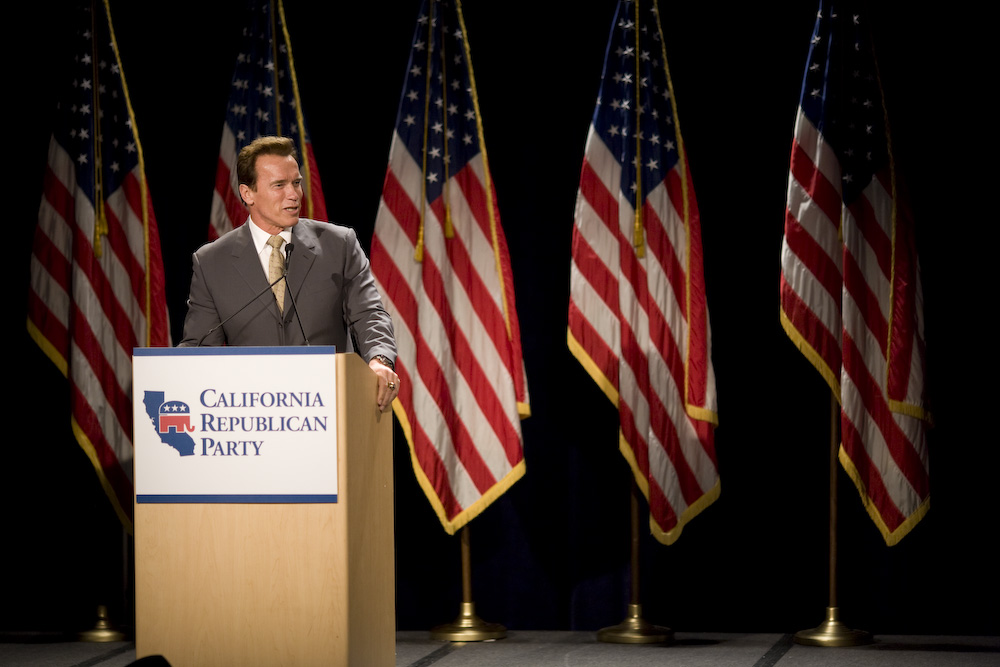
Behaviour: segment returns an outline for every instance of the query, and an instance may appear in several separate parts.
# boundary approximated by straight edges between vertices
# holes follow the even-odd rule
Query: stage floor
[[[848,648],[819,648],[795,644],[789,634],[690,633],[677,632],[673,645],[623,645],[597,642],[595,633],[558,631],[536,632],[510,631],[505,639],[473,643],[450,643],[430,640],[427,632],[398,632],[396,638],[396,667],[594,667],[671,665],[688,667],[717,666],[750,667],[790,666],[827,667],[846,665],[853,667],[926,667],[959,665],[971,667],[997,667],[1000,663],[1000,636],[933,636],[899,635],[876,636],[873,645]],[[0,635],[0,665],[23,667],[127,667],[136,661],[134,643],[128,642],[99,644],[67,641],[41,635],[9,637]]]

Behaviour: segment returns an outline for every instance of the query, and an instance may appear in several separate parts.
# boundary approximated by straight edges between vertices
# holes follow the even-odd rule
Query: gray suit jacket
[[[289,261],[288,284],[309,344],[336,345],[338,352],[353,350],[352,332],[359,353],[367,361],[380,353],[395,361],[396,353],[392,324],[377,292],[368,260],[351,228],[301,218],[291,229],[294,248]],[[253,244],[248,222],[195,252],[193,259],[193,272],[181,346],[213,345],[258,346],[301,345],[305,343],[292,309],[292,300],[286,295],[284,316],[279,311]],[[237,314],[220,329],[205,338],[207,333],[251,301],[250,305]]]

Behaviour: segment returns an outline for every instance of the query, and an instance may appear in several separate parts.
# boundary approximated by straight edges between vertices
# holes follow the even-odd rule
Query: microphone
[[[290,300],[293,314],[298,324],[305,345],[309,346],[310,344],[306,336],[302,322],[299,316],[290,285],[287,280],[288,270],[290,263],[290,258],[295,246],[291,243],[285,244],[285,271],[282,277],[285,281],[286,295]]]
[[[282,276],[269,284],[241,307],[220,323],[210,329],[198,340],[197,347],[201,347],[205,339],[219,329],[261,297],[265,293],[270,290],[278,283],[285,279],[285,273]],[[287,290],[287,281],[286,288]]]

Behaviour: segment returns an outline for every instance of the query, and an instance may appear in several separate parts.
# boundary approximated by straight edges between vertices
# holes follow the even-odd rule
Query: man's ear
[[[253,206],[253,191],[250,187],[245,184],[239,184],[239,192],[242,199],[245,205],[249,206]]]

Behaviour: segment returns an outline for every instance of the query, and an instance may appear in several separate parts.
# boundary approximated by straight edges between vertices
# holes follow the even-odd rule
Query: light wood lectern
[[[163,655],[173,667],[240,665],[394,665],[395,658],[394,558],[392,454],[392,416],[376,409],[376,380],[367,365],[355,354],[336,354],[335,358],[338,487],[336,503],[134,503],[136,656]]]

